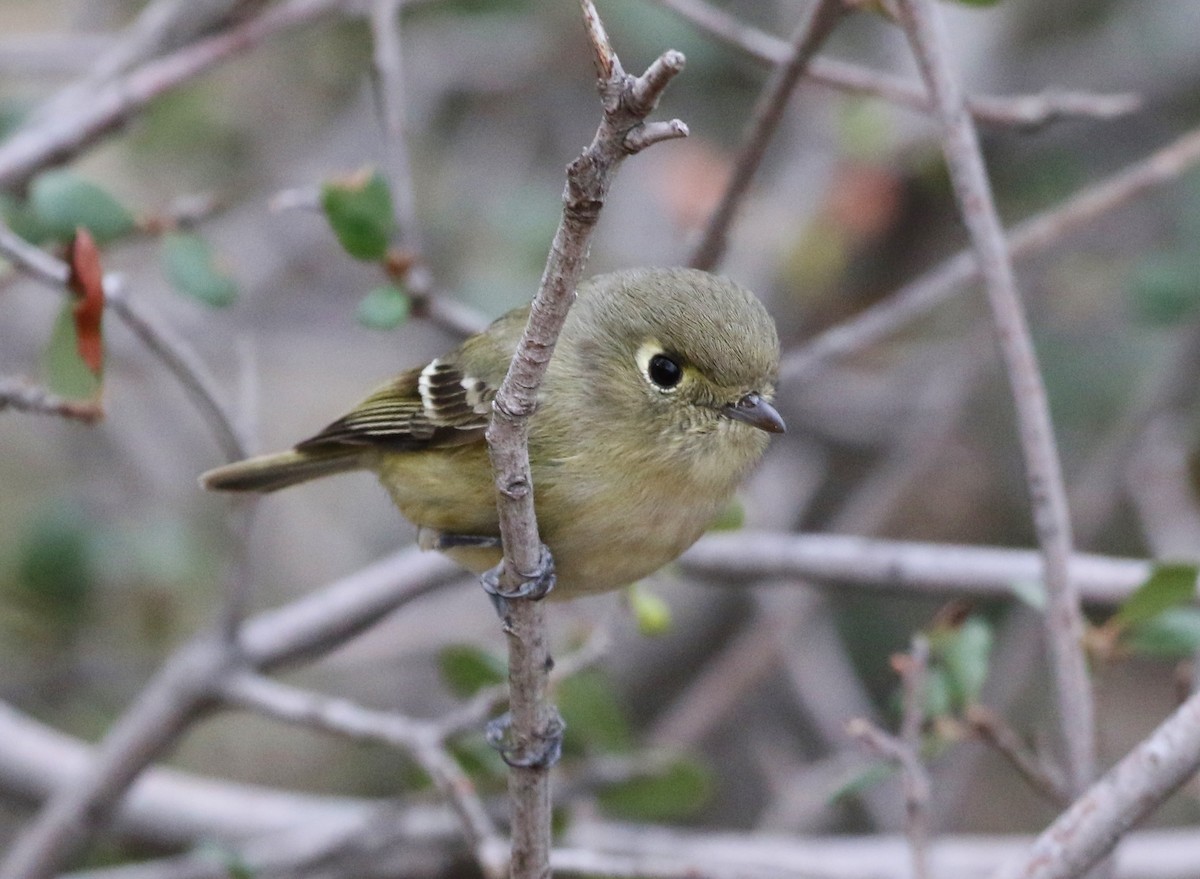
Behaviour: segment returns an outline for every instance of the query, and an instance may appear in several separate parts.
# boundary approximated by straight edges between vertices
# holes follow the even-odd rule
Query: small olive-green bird
[[[573,597],[628,585],[675,559],[701,535],[728,502],[737,484],[764,452],[770,433],[783,433],[785,424],[770,402],[780,357],[774,322],[752,293],[724,278],[690,269],[639,269],[598,276],[580,285],[539,391],[538,406],[529,423],[529,450],[540,536],[552,552],[557,575],[556,597]],[[316,435],[285,452],[253,458],[205,472],[202,485],[213,490],[269,492],[333,473],[363,469],[375,472],[404,516],[418,526],[421,546],[440,550],[478,574],[498,564],[501,557],[495,487],[484,437],[493,401],[524,329],[529,306],[505,314],[449,354],[400,374]]]

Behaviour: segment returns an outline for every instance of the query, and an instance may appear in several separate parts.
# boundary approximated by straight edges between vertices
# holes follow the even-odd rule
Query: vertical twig
[[[994,204],[974,125],[965,107],[963,95],[946,50],[946,42],[931,0],[901,0],[902,18],[920,68],[935,104],[942,129],[943,149],[964,222],[970,236],[985,285],[1015,403],[1035,527],[1042,554],[1048,598],[1046,628],[1061,734],[1067,758],[1068,782],[1073,793],[1083,792],[1095,772],[1095,733],[1093,700],[1082,647],[1083,622],[1076,590],[1070,576],[1072,538],[1064,484],[1044,386],[1023,307],[1018,294],[1002,228]]]
[[[812,58],[836,25],[849,10],[844,0],[819,0],[811,13],[796,30],[791,41],[791,52],[787,59],[776,67],[753,109],[750,124],[734,165],[734,173],[689,262],[692,267],[711,271],[720,263],[727,245],[727,236],[737,210],[761,162],[767,146],[781,118],[788,101]]]
[[[412,304],[413,314],[428,318],[443,328],[462,336],[470,335],[483,329],[487,322],[470,307],[436,294],[433,275],[425,261],[425,251],[416,211],[412,167],[405,120],[405,87],[401,12],[407,0],[373,0],[370,18],[373,43],[373,63],[377,100],[384,139],[385,162],[384,169],[392,193],[399,249],[388,261],[389,273],[401,279]]]
[[[903,693],[902,720],[900,734],[906,756],[902,763],[906,816],[906,828],[915,879],[929,879],[929,806],[931,791],[929,776],[921,762],[922,729],[925,716],[926,687],[930,647],[929,641],[923,634],[913,636],[911,649],[900,669]]]
[[[551,564],[538,536],[528,452],[528,418],[534,410],[537,392],[582,273],[592,234],[616,170],[623,158],[659,141],[687,134],[682,122],[644,123],[668,83],[684,66],[682,54],[668,50],[640,78],[625,75],[591,0],[580,0],[592,50],[604,114],[593,141],[568,168],[563,212],[523,337],[495,399],[487,439],[496,481],[499,517],[505,552],[499,579],[500,594],[517,595],[525,584]],[[534,600],[511,598],[507,618],[512,753],[535,755],[560,732],[557,713],[546,697],[550,662],[543,606]],[[549,877],[550,820],[549,771],[546,759],[514,760],[509,787],[513,806],[512,875],[518,879]]]

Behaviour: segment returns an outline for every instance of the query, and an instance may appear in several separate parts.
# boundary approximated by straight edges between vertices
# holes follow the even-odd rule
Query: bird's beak
[[[786,433],[786,425],[776,409],[756,392],[750,392],[736,402],[722,407],[722,413],[728,417],[745,423],[770,433]]]

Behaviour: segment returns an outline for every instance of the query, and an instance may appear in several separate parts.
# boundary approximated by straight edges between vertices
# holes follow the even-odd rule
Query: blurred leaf
[[[207,241],[192,233],[171,233],[162,238],[161,257],[164,272],[168,280],[175,289],[210,306],[219,307],[230,305],[236,300],[238,292],[236,284],[227,273],[218,267],[213,251]]]
[[[744,526],[745,518],[745,510],[740,501],[735,498],[729,501],[708,528],[712,531],[726,531],[739,530]]]
[[[322,187],[321,200],[323,210],[340,244],[353,257],[367,261],[383,259],[395,224],[391,195],[386,181],[379,172],[371,169],[363,169],[354,174],[325,182]]]
[[[43,617],[60,626],[71,627],[81,622],[96,580],[94,558],[88,524],[82,517],[65,507],[47,512],[37,519],[19,549],[17,568],[17,583],[29,605]]]
[[[1139,319],[1148,324],[1169,326],[1177,324],[1193,315],[1200,304],[1200,263],[1191,249],[1172,253],[1159,252],[1146,255],[1135,265],[1130,282],[1130,296],[1135,313]]]
[[[6,223],[17,235],[34,244],[39,244],[53,237],[52,231],[42,223],[36,213],[26,201],[22,201],[7,193],[0,192],[0,214]]]
[[[601,671],[593,669],[583,671],[561,682],[557,691],[558,706],[566,724],[564,747],[572,753],[582,753],[592,750],[603,752],[628,752],[632,745],[632,735],[623,709],[609,680]]]
[[[390,330],[404,323],[410,312],[410,300],[403,290],[393,285],[385,285],[374,289],[361,300],[356,312],[356,316],[359,323],[371,329]]]
[[[503,660],[475,646],[462,644],[446,646],[438,653],[438,666],[443,680],[452,693],[461,697],[470,697],[483,688],[504,682],[507,678],[507,666]]]
[[[973,614],[960,625],[944,633],[940,633],[932,638],[936,656],[946,671],[950,697],[955,708],[960,709],[976,702],[987,676],[990,657],[994,639],[991,625],[983,618]]]
[[[895,775],[900,770],[895,764],[889,761],[879,761],[870,764],[853,774],[831,792],[827,802],[833,803],[854,797]]]
[[[1151,575],[1118,609],[1111,622],[1119,626],[1128,628],[1148,622],[1168,609],[1189,603],[1195,598],[1198,570],[1195,565],[1179,564],[1160,564],[1155,566]]]
[[[498,751],[490,745],[478,734],[454,739],[448,746],[450,751],[463,770],[469,775],[476,784],[482,786],[487,783],[502,782],[506,779],[508,768]]]
[[[956,704],[955,695],[956,687],[948,670],[941,665],[930,667],[926,675],[924,706],[925,715],[930,718],[945,717],[953,714]],[[900,698],[898,692],[897,699],[898,704]]]
[[[672,622],[670,606],[664,599],[637,584],[631,584],[626,591],[626,596],[635,618],[639,632],[643,635],[652,637],[662,635],[670,630]]]
[[[98,377],[81,358],[79,338],[76,330],[75,303],[68,301],[63,305],[55,322],[49,343],[43,354],[43,362],[49,388],[58,395],[72,399],[81,400],[95,399],[99,394],[101,385]]]
[[[657,822],[678,820],[691,816],[701,808],[711,796],[712,784],[709,772],[697,762],[684,758],[673,761],[661,774],[631,779],[599,790],[597,797],[600,808],[611,816],[620,820]]]
[[[75,235],[68,249],[68,262],[70,271],[68,285],[77,298],[73,306],[73,316],[77,340],[77,350],[80,358],[93,374],[100,377],[103,365],[102,315],[105,303],[99,252],[93,239],[86,229],[80,228]]]
[[[53,170],[42,173],[34,180],[30,189],[29,204],[37,220],[54,238],[64,241],[71,239],[78,227],[86,228],[99,243],[104,243],[128,234],[135,228],[134,216],[107,191],[67,170]]]
[[[1040,611],[1046,609],[1047,597],[1043,582],[1039,580],[1020,579],[1013,581],[1010,585],[1011,590],[1016,597],[1032,609]]]
[[[1135,653],[1172,659],[1190,658],[1200,647],[1200,609],[1175,607],[1164,610],[1155,617],[1136,624],[1124,635],[1123,644]]]
[[[212,840],[203,840],[192,849],[193,856],[219,864],[224,872],[224,876],[228,879],[256,879],[257,874],[236,849]]]

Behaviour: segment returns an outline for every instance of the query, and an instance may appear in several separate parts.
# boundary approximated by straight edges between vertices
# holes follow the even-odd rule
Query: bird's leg
[[[546,703],[540,714],[541,719],[531,736],[515,736],[512,726],[511,715],[506,713],[488,723],[485,732],[486,740],[510,767],[525,768],[549,767],[557,763],[561,755],[565,724],[555,705]],[[553,589],[556,579],[552,553],[542,543],[536,570],[523,576],[515,589],[503,588],[501,584],[504,565],[500,564],[481,575],[482,586],[491,598],[502,621],[507,634],[514,636],[510,611],[515,600],[541,600]],[[552,665],[552,660],[546,656],[547,672]]]
[[[444,551],[461,548],[502,549],[502,542],[500,537],[487,535],[475,535],[444,532],[422,527],[418,532],[418,542],[422,549],[429,550]]]
[[[526,768],[548,767],[555,765],[561,757],[563,738],[566,725],[556,707],[552,704],[547,706],[549,715],[530,741],[520,741],[513,733],[510,713],[506,712],[488,723],[485,730],[485,738],[488,744],[496,750],[509,767]]]
[[[500,585],[503,563],[481,574],[482,587],[490,595],[501,600],[510,599],[540,600],[550,593],[556,582],[556,577],[553,558],[548,548],[542,543],[537,566],[534,571],[525,576],[515,589],[505,589]],[[497,608],[503,618],[506,614],[498,603]]]

